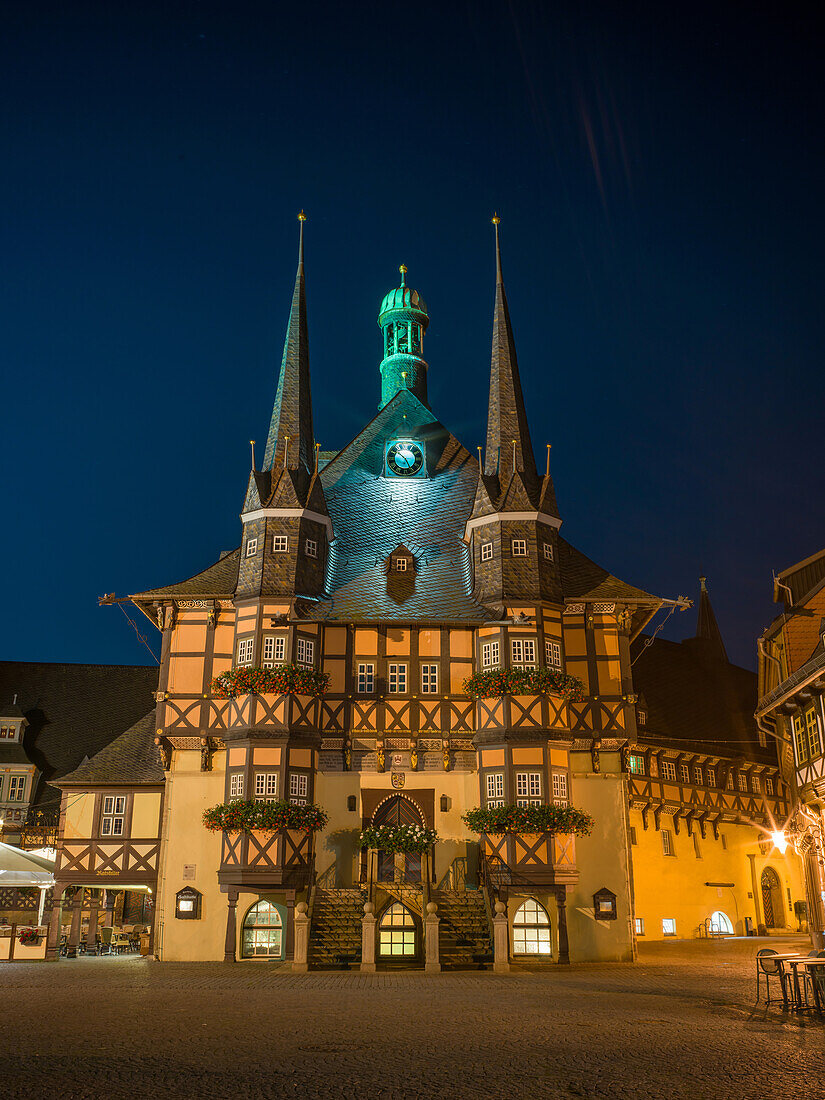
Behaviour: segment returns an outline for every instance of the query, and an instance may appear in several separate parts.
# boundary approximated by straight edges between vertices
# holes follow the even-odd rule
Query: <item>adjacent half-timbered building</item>
[[[825,673],[825,549],[780,573],[774,580],[774,601],[783,605],[783,610],[759,640],[759,698],[756,718],[764,734],[779,744],[784,777],[794,793],[794,814],[790,825],[793,842],[804,858],[807,917],[816,947],[825,948],[825,755],[823,748]]]
[[[341,451],[320,452],[313,435],[302,222],[299,261],[273,411],[260,469],[254,459],[242,505],[240,546],[186,581],[136,592],[129,597],[162,633],[162,653],[154,726],[136,725],[109,754],[65,778],[60,881],[101,890],[103,873],[119,886],[138,882],[154,890],[154,950],[162,960],[294,960],[296,966],[479,966],[524,961],[633,960],[636,948],[632,827],[651,836],[669,813],[675,834],[714,835],[727,811],[724,794],[671,789],[665,761],[682,759],[678,747],[639,748],[639,706],[630,655],[636,638],[666,601],[612,575],[563,538],[548,455],[543,472],[536,466],[503,279],[496,223],[496,283],[486,445],[472,453],[440,420],[429,404],[424,343],[430,315],[421,295],[402,280],[382,300],[378,318],[382,344],[379,411]],[[571,806],[593,817],[593,829],[471,833],[462,816],[477,806],[489,816],[506,807],[533,809],[571,823]],[[320,806],[330,819],[321,831],[236,823],[261,803]],[[361,846],[361,833],[398,836],[403,829],[434,830],[437,838],[420,851]],[[205,828],[204,813],[217,807],[233,816],[233,827]],[[118,840],[105,830],[112,806],[123,809]],[[715,906],[679,928],[690,936]],[[628,778],[634,758],[646,765]],[[664,774],[651,776],[654,757]]]
[[[757,674],[730,663],[711,603],[705,579],[701,577],[696,635],[679,643],[640,636],[633,645],[633,670],[637,701],[637,744],[630,750],[629,789],[636,936],[647,939],[797,930],[800,926],[798,904],[804,897],[800,862],[791,849],[783,853],[776,847],[772,834],[783,830],[791,812],[792,792],[779,770],[775,742],[760,733],[754,716],[757,694]]]

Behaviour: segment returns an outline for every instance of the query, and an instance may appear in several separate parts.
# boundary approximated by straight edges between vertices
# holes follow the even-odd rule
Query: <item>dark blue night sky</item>
[[[695,595],[704,569],[732,660],[754,666],[755,637],[774,615],[770,575],[823,546],[822,332],[824,162],[821,40],[802,6],[554,3],[430,4],[72,3],[6,2],[1,37],[0,330],[3,349],[3,659],[145,663],[149,657],[116,607],[97,608],[97,595],[135,591],[191,576],[238,542],[250,438],[265,440],[295,271],[298,209],[307,209],[307,274],[316,435],[325,450],[343,446],[375,412],[379,396],[377,308],[403,261],[429,306],[429,392],[434,410],[471,450],[484,439],[494,284],[492,211],[501,213],[505,277],[537,460],[548,441],[566,538],[621,577],[663,596]],[[670,619],[668,637],[693,633],[695,611]]]

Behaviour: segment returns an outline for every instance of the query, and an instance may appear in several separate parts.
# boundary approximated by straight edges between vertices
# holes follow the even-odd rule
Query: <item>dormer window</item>
[[[386,567],[388,575],[395,573],[412,573],[415,569],[415,559],[411,551],[404,544],[400,544],[389,556],[386,560]]]
[[[527,544],[526,540],[520,539],[511,539],[511,551],[513,556],[527,556]]]
[[[408,559],[405,557],[399,557],[395,559],[394,566],[396,571],[401,572],[406,572],[408,569]]]
[[[318,545],[316,540],[310,539],[305,539],[305,552],[307,557],[313,558],[317,558]]]
[[[493,542],[486,542],[481,544],[480,559],[482,562],[492,560],[493,556]]]
[[[0,740],[7,740],[14,741],[18,739],[19,728],[15,725],[4,725],[0,727]]]
[[[246,545],[246,557],[252,557],[257,554],[258,540],[256,536],[255,538],[248,538]]]

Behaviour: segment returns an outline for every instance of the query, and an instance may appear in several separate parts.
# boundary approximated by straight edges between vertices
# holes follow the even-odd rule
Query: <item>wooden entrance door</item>
[[[784,926],[784,912],[782,904],[781,887],[777,874],[772,868],[765,868],[761,877],[761,889],[764,921],[766,928],[777,928]]]
[[[422,856],[417,853],[407,853],[396,861],[395,853],[378,851],[378,881],[399,881],[410,883],[421,883]],[[399,794],[387,799],[380,804],[373,815],[372,822],[373,826],[394,825],[424,825],[423,816],[415,805],[410,799]]]

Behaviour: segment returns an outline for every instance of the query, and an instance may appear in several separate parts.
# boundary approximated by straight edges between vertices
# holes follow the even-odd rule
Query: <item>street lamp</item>
[[[788,845],[788,841],[785,835],[784,831],[773,831],[770,835],[774,846],[778,849],[782,855],[786,852]]]

